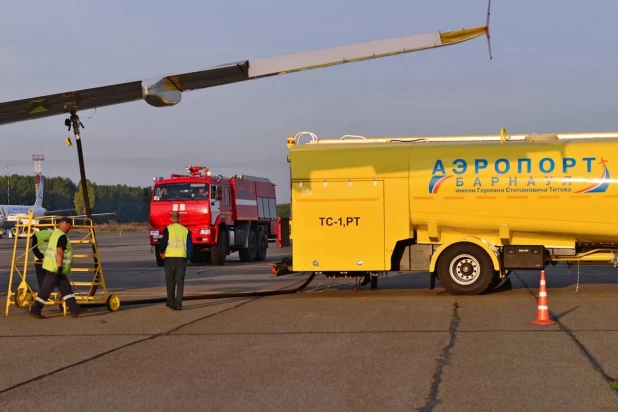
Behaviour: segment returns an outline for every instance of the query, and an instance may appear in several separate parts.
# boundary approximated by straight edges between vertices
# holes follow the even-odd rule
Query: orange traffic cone
[[[548,304],[547,292],[546,285],[545,274],[544,270],[541,271],[540,282],[539,296],[538,300],[537,319],[530,324],[544,326],[555,325],[556,323],[550,319]]]

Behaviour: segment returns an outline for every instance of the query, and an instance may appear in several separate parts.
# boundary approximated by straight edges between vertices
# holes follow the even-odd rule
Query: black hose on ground
[[[233,292],[215,292],[199,295],[191,295],[183,296],[183,301],[188,301],[208,299],[218,299],[244,297],[258,297],[279,295],[292,294],[296,293],[306,288],[316,275],[312,273],[303,284],[296,288],[292,289],[267,290],[255,291]],[[125,306],[147,304],[163,303],[167,302],[167,297],[160,297],[162,298],[140,299],[120,302],[120,307]],[[81,308],[96,307],[103,307],[108,304],[80,304]]]

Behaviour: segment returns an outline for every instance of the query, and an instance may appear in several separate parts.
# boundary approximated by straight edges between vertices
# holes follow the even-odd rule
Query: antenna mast
[[[7,204],[10,205],[10,176],[11,178],[10,168],[8,164],[7,165]]]
[[[42,163],[44,160],[44,156],[43,154],[39,155],[34,155],[33,153],[32,158],[32,159],[34,163],[35,177],[34,175],[35,187],[35,197],[38,195],[39,191],[40,180],[42,167]]]

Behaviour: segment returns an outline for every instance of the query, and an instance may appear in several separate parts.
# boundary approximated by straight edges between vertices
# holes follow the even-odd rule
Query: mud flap
[[[279,248],[291,246],[290,235],[290,218],[286,217],[277,217],[277,244]]]
[[[288,275],[293,273],[292,262],[292,257],[286,257],[279,262],[272,265],[271,270],[273,277]]]

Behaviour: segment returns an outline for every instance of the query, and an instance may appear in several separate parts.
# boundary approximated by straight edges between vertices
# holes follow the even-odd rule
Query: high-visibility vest
[[[176,257],[187,258],[187,241],[188,229],[185,227],[177,223],[173,223],[167,227],[168,233],[168,244],[165,251],[165,257]]]
[[[45,255],[47,247],[49,242],[49,238],[53,232],[51,230],[47,229],[36,231],[35,234],[37,244],[36,246],[40,252],[44,255]]]
[[[49,243],[45,253],[43,264],[43,269],[56,273],[58,270],[58,266],[56,261],[57,245],[58,240],[62,235],[66,235],[62,230],[56,229],[49,238]],[[67,274],[70,272],[72,263],[73,253],[73,249],[67,235],[67,244],[64,252],[62,266],[62,273]]]

